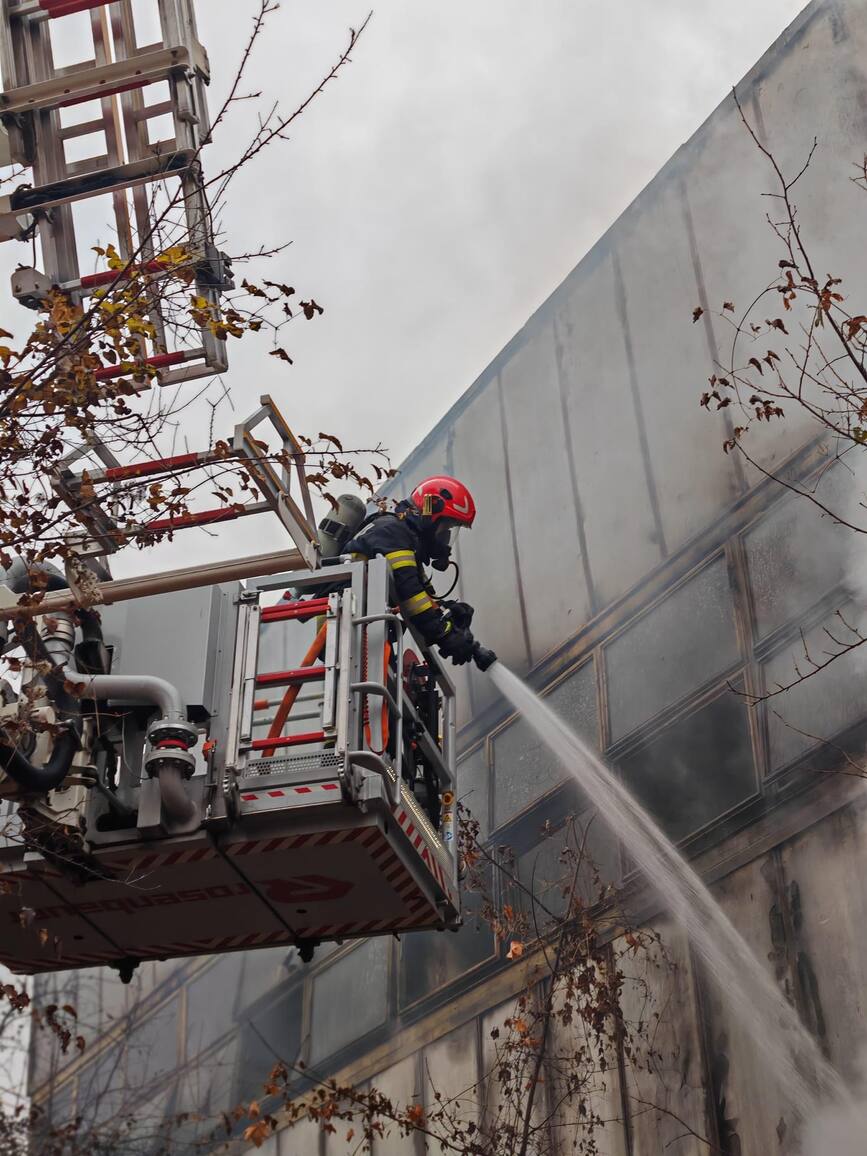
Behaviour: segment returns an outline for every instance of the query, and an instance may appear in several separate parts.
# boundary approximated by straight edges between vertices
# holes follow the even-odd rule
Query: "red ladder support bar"
[[[157,371],[192,360],[197,360],[203,356],[203,352],[199,350],[190,350],[155,355],[142,364],[137,364],[131,367],[128,362],[118,366],[108,366],[96,371],[93,378],[98,381],[104,381],[126,376],[131,376],[145,368],[150,368]]]
[[[167,273],[173,271],[178,266],[170,266],[167,262],[155,260],[140,264],[129,265],[119,270],[107,270],[84,276],[76,283],[69,283],[88,290],[116,283],[121,283],[126,280],[135,272],[143,272],[155,274]],[[138,85],[128,87],[139,87]]]
[[[321,598],[280,604],[265,608],[261,611],[260,620],[264,622],[271,622],[296,619],[302,620],[327,613],[329,609],[329,598]]]
[[[177,517],[161,519],[146,523],[138,528],[139,533],[157,532],[218,523],[238,519],[248,513],[259,513],[260,509],[250,510],[243,506],[229,506],[177,516]]]
[[[113,482],[152,476],[156,474],[168,473],[177,470],[204,466],[225,458],[208,451],[203,451],[155,459],[123,466],[110,467],[102,471],[89,472],[89,479],[92,484],[103,482]]]
[[[324,731],[305,733],[279,738],[270,738],[255,740],[251,743],[251,750],[261,750],[282,747],[289,747],[300,746],[323,741],[326,737]]]
[[[326,673],[326,667],[307,667],[284,671],[268,672],[256,676],[256,685],[265,687],[274,686],[281,686],[323,680]]]
[[[144,88],[155,82],[150,80],[132,81],[121,85],[108,87],[100,90],[97,95],[88,94],[68,99],[60,103],[57,107],[66,108],[116,95]]]
[[[96,8],[105,6],[113,0],[38,0],[38,7],[47,13],[49,20],[66,15],[90,10]]]

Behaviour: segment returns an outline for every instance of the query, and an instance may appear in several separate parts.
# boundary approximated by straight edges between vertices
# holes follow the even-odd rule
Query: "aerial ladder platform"
[[[394,608],[387,565],[380,559],[364,563],[338,559],[335,565],[204,588],[212,606],[210,631],[198,633],[206,678],[216,683],[207,712],[198,701],[190,708],[168,676],[136,668],[136,632],[120,633],[121,673],[79,673],[74,656],[65,675],[81,697],[85,741],[58,787],[44,795],[29,792],[8,775],[0,787],[0,922],[0,963],[23,974],[109,963],[125,974],[139,961],[279,945],[296,946],[307,959],[321,942],[460,925],[455,803],[454,687],[438,656],[413,637]],[[165,647],[165,670],[190,658],[174,651],[196,640],[183,625],[191,603],[177,592],[146,597],[139,606],[147,630]],[[51,611],[42,618],[48,640],[63,632],[65,611]],[[104,607],[105,639],[111,639],[112,607]],[[72,653],[90,654],[80,642]]]
[[[219,447],[120,462],[108,447],[88,440],[70,453],[50,482],[78,522],[74,566],[42,569],[42,601],[33,605],[33,573],[21,562],[0,576],[0,624],[4,653],[23,640],[25,655],[0,683],[0,961],[24,975],[109,964],[127,980],[138,962],[282,945],[309,959],[318,943],[460,926],[454,687],[440,660],[401,618],[385,561],[359,562],[323,547],[335,519],[315,525],[303,447],[271,400],[265,398]],[[163,276],[150,189],[172,186],[180,212],[178,242],[193,262],[193,284],[216,318],[231,280],[230,264],[214,242],[201,154],[211,132],[205,95],[210,75],[191,0],[153,0],[160,39],[142,43],[129,0],[0,0],[0,161],[31,169],[32,178],[0,200],[0,242],[39,240],[40,267],[19,266],[12,289],[19,303],[37,311],[57,289],[79,304],[135,275]],[[125,544],[254,515],[269,519],[292,544],[275,553],[132,579],[112,580],[110,557]],[[225,371],[226,347],[206,325],[181,347],[169,342],[175,330],[156,291],[141,355],[153,372],[142,391]],[[252,482],[243,499],[177,513],[131,520],[119,492],[225,469],[228,461]],[[76,209],[106,194],[112,199],[121,269],[83,271],[79,265]],[[71,18],[86,22],[93,52],[78,64],[55,68],[52,37]],[[67,144],[96,135],[103,150],[72,162]],[[96,372],[107,380],[123,371],[109,364]],[[156,136],[168,117],[170,136]]]

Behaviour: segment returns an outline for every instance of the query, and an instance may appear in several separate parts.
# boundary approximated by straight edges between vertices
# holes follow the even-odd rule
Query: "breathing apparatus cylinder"
[[[323,519],[319,524],[319,538],[322,559],[338,558],[345,546],[352,538],[364,519],[366,512],[365,503],[357,496],[349,494],[339,496],[337,509]]]

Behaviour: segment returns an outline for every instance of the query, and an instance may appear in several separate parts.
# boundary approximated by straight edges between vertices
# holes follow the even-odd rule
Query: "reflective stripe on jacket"
[[[427,643],[439,642],[451,630],[451,623],[445,616],[435,599],[431,597],[419,557],[420,543],[418,534],[408,519],[392,514],[381,514],[368,520],[344,549],[348,553],[368,558],[385,556],[391,571],[397,596],[403,615],[419,632]]]

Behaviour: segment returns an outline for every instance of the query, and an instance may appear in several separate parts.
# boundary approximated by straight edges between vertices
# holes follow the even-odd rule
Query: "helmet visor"
[[[433,533],[433,538],[438,554],[448,556],[456,542],[459,531],[463,528],[463,524],[444,516],[436,522]]]

